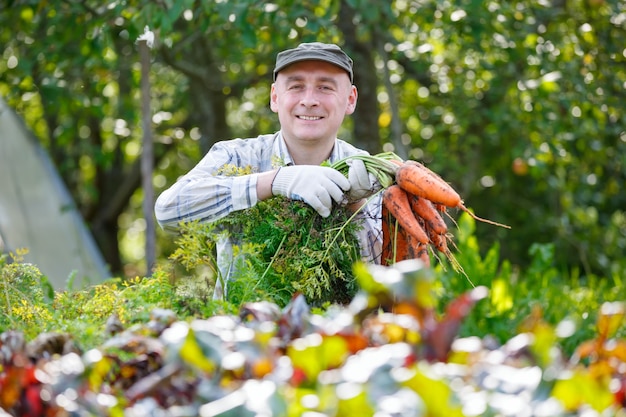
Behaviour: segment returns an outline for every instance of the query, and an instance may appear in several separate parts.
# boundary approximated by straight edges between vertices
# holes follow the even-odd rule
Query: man
[[[155,216],[163,228],[176,228],[181,220],[215,221],[234,211],[248,208],[263,200],[279,195],[304,201],[325,217],[329,216],[334,202],[340,204],[349,201],[349,208],[356,210],[365,203],[365,197],[371,196],[379,187],[373,176],[369,175],[361,161],[353,160],[347,178],[332,168],[320,166],[323,161],[333,162],[348,156],[365,152],[335,137],[345,117],[354,112],[358,98],[357,88],[353,84],[353,62],[337,45],[316,42],[300,44],[297,48],[284,51],[278,54],[271,88],[270,107],[278,116],[281,127],[278,132],[247,139],[234,139],[216,143],[194,168],[158,197],[155,206]],[[379,262],[381,250],[380,197],[369,202],[358,214],[364,225],[359,235],[361,254],[365,261]],[[218,267],[223,279],[228,280],[232,275],[232,242],[218,242]],[[224,176],[217,173],[225,164],[252,169],[253,174],[238,176]]]

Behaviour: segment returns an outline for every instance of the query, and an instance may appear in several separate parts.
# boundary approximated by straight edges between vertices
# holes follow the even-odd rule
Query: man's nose
[[[319,104],[319,100],[317,97],[317,91],[313,88],[308,88],[303,91],[303,94],[300,103],[305,106],[309,107],[318,105]]]

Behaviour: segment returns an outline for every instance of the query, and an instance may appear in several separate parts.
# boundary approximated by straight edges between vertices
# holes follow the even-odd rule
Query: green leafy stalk
[[[336,207],[328,218],[323,218],[304,202],[278,197],[261,201],[251,208],[233,213],[215,223],[220,229],[226,229],[234,242],[245,242],[251,245],[236,243],[239,253],[244,255],[245,263],[236,268],[234,279],[228,283],[228,301],[238,303],[260,299],[268,299],[284,306],[296,291],[301,292],[311,305],[321,305],[327,302],[348,302],[357,290],[351,267],[360,259],[359,242],[355,232],[362,226],[354,219],[355,215],[343,207]]]
[[[349,167],[349,161],[357,159],[363,161],[368,172],[374,175],[378,182],[381,184],[382,188],[386,188],[393,184],[395,180],[395,175],[398,168],[397,162],[392,161],[402,161],[402,159],[393,152],[385,152],[374,155],[364,154],[359,154],[346,157],[329,165],[331,167],[341,172],[346,176],[348,175]]]

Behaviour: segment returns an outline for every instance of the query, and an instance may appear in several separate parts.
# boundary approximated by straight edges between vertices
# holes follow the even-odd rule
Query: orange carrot
[[[382,202],[389,212],[406,231],[406,232],[417,240],[417,242],[427,245],[429,241],[426,233],[420,225],[411,208],[407,193],[397,185],[394,184],[387,188],[383,193]]]
[[[430,264],[430,259],[428,251],[428,246],[426,245],[421,244],[417,244],[417,246],[411,246],[415,249],[413,253],[409,259],[417,259],[421,260],[425,267],[430,267],[431,263]]]
[[[437,250],[447,256],[452,253],[448,247],[447,242],[448,237],[444,234],[435,233],[432,229],[429,232],[429,236],[430,242]]]
[[[445,181],[435,173],[420,163],[409,160],[399,167],[395,177],[397,185],[408,193],[427,199],[436,204],[442,204],[447,207],[460,209],[466,212],[475,220],[506,228],[511,228],[509,226],[485,219],[479,217],[466,208],[459,194]]]
[[[401,260],[409,258],[409,244],[406,233],[402,232],[397,220],[389,213],[389,211],[385,205],[382,206],[383,222],[383,250],[381,258],[381,264],[387,266],[392,265]]]
[[[412,161],[407,161],[396,171],[396,183],[404,190],[411,194],[428,199],[434,203],[438,203],[443,204],[448,207],[456,207],[462,202],[458,193],[446,182],[437,175],[422,164]]]
[[[416,257],[413,258],[418,259],[420,259],[426,267],[430,267],[430,258],[428,253],[428,249],[427,245],[424,245],[420,244],[416,247],[418,252]]]
[[[399,223],[398,226],[398,241],[405,241],[407,246],[406,254],[402,257],[398,256],[396,263],[402,260],[411,259],[420,259],[426,266],[430,266],[430,259],[428,255],[428,245],[416,240],[413,236],[406,231]]]
[[[382,208],[382,224],[383,240],[382,247],[381,264],[387,266],[394,264],[397,258],[396,255],[398,251],[404,251],[407,245],[402,245],[402,242],[398,242],[396,230],[397,230],[396,221],[390,213],[386,206],[383,203]]]
[[[414,213],[425,221],[429,228],[431,228],[436,234],[447,234],[447,227],[445,222],[432,202],[424,198],[413,195],[409,195],[411,207]]]
[[[427,249],[427,245],[417,242],[413,236],[407,232],[389,212],[384,204],[382,209],[383,219],[383,250],[381,260],[381,265],[391,265],[403,260],[410,259],[421,259],[426,266],[430,266],[430,260]]]

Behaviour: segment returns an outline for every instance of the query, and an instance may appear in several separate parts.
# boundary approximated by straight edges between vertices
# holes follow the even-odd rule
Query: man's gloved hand
[[[350,189],[350,183],[347,178],[338,171],[329,167],[310,165],[295,165],[289,166],[281,167],[274,178],[272,185],[272,194],[285,196],[291,199],[304,201],[316,210],[322,217],[329,217],[333,199],[337,203],[343,202],[344,192]]]
[[[381,187],[374,175],[368,172],[363,161],[359,159],[354,158],[346,160],[349,166],[348,177],[350,184],[350,189],[348,195],[349,201],[353,202],[370,196],[380,189]]]

